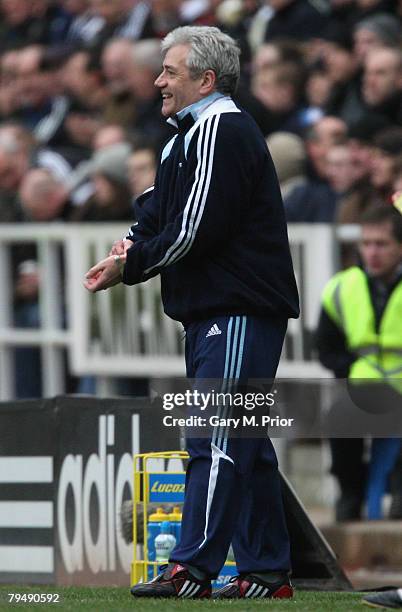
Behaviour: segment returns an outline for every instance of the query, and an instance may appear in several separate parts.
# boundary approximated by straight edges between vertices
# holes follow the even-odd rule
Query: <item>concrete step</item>
[[[356,570],[345,571],[354,588],[358,590],[374,589],[386,586],[392,586],[398,588],[402,587],[402,567],[398,568],[382,568],[372,569],[360,568]]]
[[[360,568],[372,569],[379,568],[402,568],[402,525],[402,521],[363,521],[338,524],[329,524],[320,526],[322,533],[331,545],[341,564],[347,570],[356,570]],[[401,570],[401,585],[402,583],[402,569]]]
[[[304,505],[308,508],[315,507],[324,507],[333,508],[337,493],[337,487],[333,478],[329,473],[330,459],[328,444],[324,443],[319,443],[304,442],[290,446],[287,450],[287,465],[286,474]]]

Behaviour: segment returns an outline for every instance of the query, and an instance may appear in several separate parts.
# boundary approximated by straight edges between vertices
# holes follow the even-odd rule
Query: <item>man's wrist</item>
[[[118,254],[120,255],[115,255],[113,256],[115,264],[116,264],[119,270],[121,276],[123,276],[125,264],[126,262],[126,254]]]

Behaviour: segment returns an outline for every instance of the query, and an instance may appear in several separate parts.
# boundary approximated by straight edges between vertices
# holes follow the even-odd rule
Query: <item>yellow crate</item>
[[[149,568],[152,568],[154,577],[156,576],[159,563],[148,559],[148,509],[150,501],[150,475],[156,476],[159,474],[173,476],[178,474],[185,475],[185,471],[175,472],[151,472],[147,469],[150,459],[166,459],[164,460],[176,459],[187,460],[188,456],[187,452],[181,451],[164,451],[162,452],[143,453],[134,455],[134,492],[133,515],[133,559],[131,567],[131,583],[134,584],[139,582],[148,580],[148,574]],[[143,553],[142,558],[138,558],[138,514],[139,507],[142,507],[143,515]],[[183,502],[174,501],[175,504]]]
[[[157,452],[137,454],[134,455],[134,492],[133,515],[133,560],[131,566],[131,584],[135,584],[141,581],[144,582],[148,580],[149,570],[152,569],[153,576],[157,576],[159,562],[148,560],[148,507],[151,495],[150,476],[164,476],[173,477],[178,474],[184,477],[185,471],[175,472],[160,472],[156,471],[150,472],[148,469],[148,462],[152,459],[163,459],[168,460],[173,459],[188,460],[188,453],[184,451],[165,451],[163,452]],[[142,507],[143,515],[143,551],[142,558],[137,558],[138,550],[138,509]],[[228,576],[233,574],[235,566],[235,562],[227,562],[220,572],[229,572]],[[182,503],[176,499],[164,502],[176,505]],[[161,499],[160,503],[164,503]]]

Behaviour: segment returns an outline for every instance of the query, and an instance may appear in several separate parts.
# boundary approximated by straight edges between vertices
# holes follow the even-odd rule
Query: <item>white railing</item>
[[[31,345],[41,347],[43,395],[50,396],[64,392],[63,350],[67,352],[69,367],[72,373],[79,376],[88,375],[110,378],[118,376],[145,377],[168,377],[184,375],[182,327],[163,314],[159,291],[159,277],[134,287],[117,286],[113,290],[91,295],[83,287],[84,274],[93,263],[106,255],[113,241],[125,235],[128,226],[117,224],[36,224],[0,225],[0,280],[2,289],[0,293],[0,400],[13,399],[15,378],[13,352],[16,347]],[[347,232],[343,239],[354,240],[357,234],[355,226],[335,230],[332,226],[299,224],[288,227],[295,270],[301,297],[302,315],[299,320],[291,320],[279,373],[283,377],[320,377],[329,375],[311,356],[311,336],[317,323],[321,293],[325,283],[337,269],[338,253],[336,233]],[[41,326],[37,329],[19,329],[13,326],[13,306],[14,280],[12,276],[11,247],[22,243],[36,243],[38,253],[38,261],[41,277],[39,300]]]

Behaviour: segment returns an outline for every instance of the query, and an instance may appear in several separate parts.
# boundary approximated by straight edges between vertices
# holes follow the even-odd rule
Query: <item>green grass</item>
[[[69,587],[41,586],[27,587],[19,585],[8,586],[0,585],[0,610],[7,610],[13,608],[26,611],[30,610],[34,611],[39,609],[78,612],[84,611],[107,612],[120,612],[126,610],[138,612],[197,612],[214,610],[216,612],[225,611],[252,612],[279,612],[283,611],[306,612],[319,612],[323,611],[340,612],[348,612],[354,610],[364,610],[361,601],[361,595],[348,593],[335,593],[307,592],[297,591],[293,599],[280,601],[275,600],[237,601],[222,602],[216,601],[159,600],[134,600],[131,596],[128,588],[114,587]],[[42,604],[9,604],[8,594],[13,592],[22,594],[47,593],[60,593],[60,603]]]

